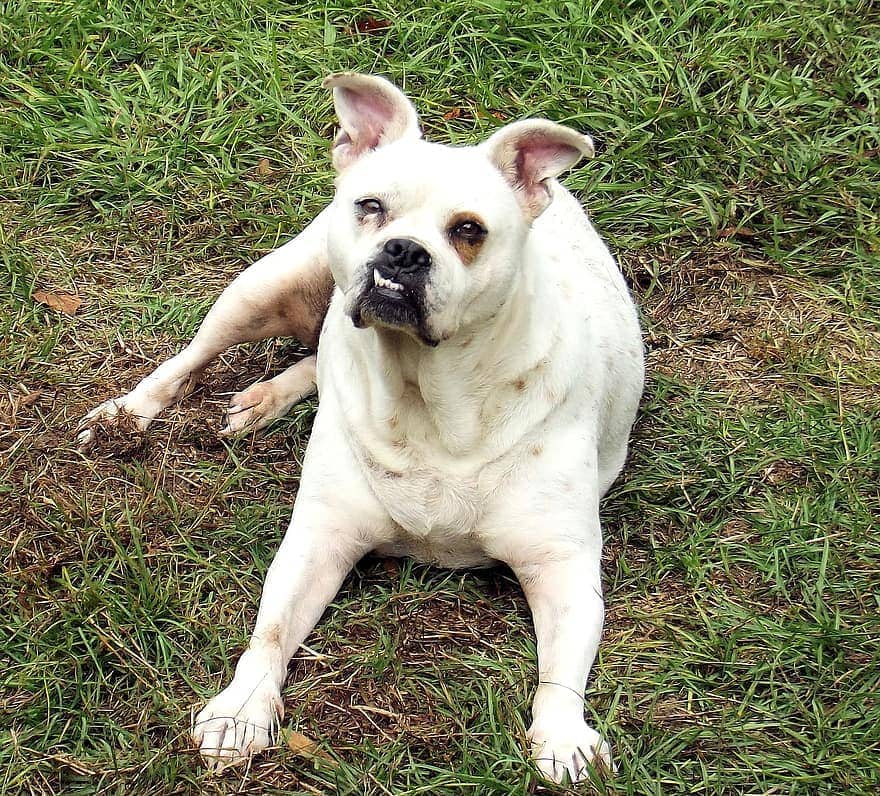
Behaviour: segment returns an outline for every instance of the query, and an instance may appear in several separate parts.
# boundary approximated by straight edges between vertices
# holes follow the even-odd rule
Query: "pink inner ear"
[[[574,148],[555,140],[549,139],[543,136],[534,135],[521,142],[516,163],[517,174],[520,182],[527,191],[534,191],[537,185],[550,176],[559,172],[569,160],[569,156]]]
[[[369,91],[353,91],[344,87],[342,90],[349,113],[346,121],[351,127],[354,133],[354,142],[358,151],[363,151],[377,147],[386,128],[393,118],[394,108],[380,93]]]

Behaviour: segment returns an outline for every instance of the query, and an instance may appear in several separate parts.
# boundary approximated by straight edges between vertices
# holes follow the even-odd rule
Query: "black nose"
[[[387,241],[383,246],[384,258],[384,265],[398,273],[411,273],[428,268],[431,264],[431,257],[425,248],[415,241],[409,239],[395,238]]]

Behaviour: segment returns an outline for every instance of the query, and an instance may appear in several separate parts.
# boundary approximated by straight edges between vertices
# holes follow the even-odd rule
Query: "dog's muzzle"
[[[432,339],[425,326],[426,314],[425,289],[432,263],[431,255],[419,242],[405,238],[394,238],[385,242],[379,253],[367,264],[361,290],[352,310],[351,317],[356,327],[360,328],[370,325],[377,325],[411,330],[425,343],[436,345],[437,341]]]

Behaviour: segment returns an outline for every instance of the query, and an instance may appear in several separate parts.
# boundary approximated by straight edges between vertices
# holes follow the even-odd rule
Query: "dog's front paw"
[[[243,391],[233,394],[226,412],[224,425],[218,433],[222,436],[234,436],[260,430],[285,413],[287,407],[280,397],[276,388],[272,381],[264,381],[255,384]]]
[[[548,779],[558,783],[564,782],[567,778],[573,783],[585,780],[589,777],[591,767],[601,773],[613,770],[610,748],[600,735],[581,719],[566,723],[544,724],[533,724],[528,733],[532,749],[532,756],[540,772]]]
[[[82,450],[89,448],[96,439],[96,430],[103,426],[105,431],[112,429],[115,433],[123,434],[144,431],[149,425],[156,413],[151,405],[142,405],[132,393],[120,397],[105,401],[83,416],[77,427],[77,445]]]
[[[283,702],[277,690],[271,687],[255,686],[251,683],[239,685],[234,682],[211,700],[198,714],[193,722],[191,733],[193,741],[199,748],[208,769],[218,772],[229,766],[241,763],[275,743],[283,713]]]

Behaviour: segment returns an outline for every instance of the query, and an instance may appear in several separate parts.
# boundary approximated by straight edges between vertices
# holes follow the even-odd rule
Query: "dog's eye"
[[[379,215],[384,214],[385,209],[381,201],[371,197],[359,200],[355,204],[356,208],[361,216],[372,215]]]
[[[473,220],[465,220],[454,225],[450,230],[450,235],[455,238],[471,243],[479,242],[487,235],[487,231],[477,222]]]

